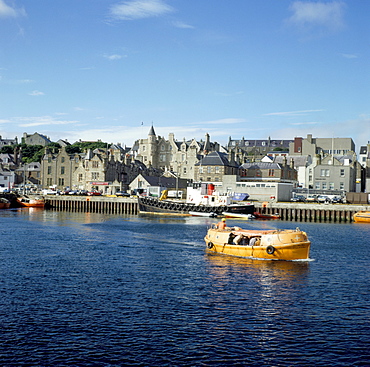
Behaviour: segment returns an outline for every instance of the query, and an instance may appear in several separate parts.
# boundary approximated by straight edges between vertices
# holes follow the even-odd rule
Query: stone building
[[[297,156],[303,156],[308,155],[312,157],[312,163],[307,166],[306,181],[303,183],[305,188],[321,191],[331,190],[352,191],[356,191],[357,161],[355,151],[355,145],[352,138],[314,138],[309,133],[306,138],[296,137],[289,147],[289,153],[292,157]]]
[[[231,160],[231,154],[233,155],[236,162],[241,165],[243,163],[259,161],[267,154],[272,151],[289,151],[289,145],[293,140],[272,139],[269,137],[266,139],[245,139],[244,136],[241,140],[228,138],[229,140],[227,145],[227,149],[229,153],[229,157]]]
[[[24,133],[22,138],[22,142],[23,144],[32,145],[38,145],[45,146],[51,143],[51,139],[43,135],[36,132],[34,134],[30,134]]]
[[[282,164],[274,162],[266,162],[244,163],[240,168],[239,176],[241,181],[261,181],[280,182],[297,183],[297,172],[294,168],[294,163],[288,164],[286,157]]]
[[[2,146],[6,146],[17,145],[18,143],[18,138],[16,137],[13,139],[3,139],[1,135],[0,137],[0,148],[4,147]]]
[[[194,139],[187,141],[186,140],[180,141],[175,140],[174,134],[170,132],[168,139],[156,135],[153,125],[149,131],[147,139],[141,139],[135,142],[134,147],[134,151],[135,157],[146,165],[163,171],[169,171],[173,172],[181,178],[189,180],[195,180],[194,165],[205,155],[210,152],[220,150],[220,144],[211,142],[208,133],[205,137],[205,141],[197,141]]]
[[[226,153],[214,151],[206,155],[194,166],[195,174],[194,178],[196,182],[213,182],[215,183],[222,182],[225,175],[238,175],[238,166],[235,161],[229,161]]]
[[[58,190],[63,190],[67,188],[74,190],[100,191],[104,194],[113,194],[118,191],[123,190],[128,190],[130,182],[140,173],[151,175],[159,175],[160,172],[150,167],[148,168],[141,162],[134,159],[127,153],[128,149],[122,147],[118,144],[113,144],[107,149],[90,149],[83,153],[68,154],[64,147],[56,151],[51,149],[47,149],[41,163],[41,170],[42,184],[43,188],[54,188]]]

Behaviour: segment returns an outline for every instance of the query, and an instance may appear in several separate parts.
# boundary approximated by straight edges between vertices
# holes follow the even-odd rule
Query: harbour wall
[[[138,204],[136,198],[129,198],[97,196],[96,197],[92,196],[45,196],[46,204],[46,208],[53,210],[61,211],[84,212],[98,213],[115,214],[127,214],[138,215]]]
[[[271,202],[267,204],[259,202],[254,205],[259,212],[267,214],[279,214],[282,220],[309,222],[353,222],[353,214],[362,210],[370,210],[370,205],[359,205],[337,204],[302,203],[281,203],[279,202],[275,203]]]
[[[257,211],[267,214],[279,214],[282,220],[309,222],[351,222],[353,219],[353,214],[361,210],[370,210],[370,205],[327,204],[303,203],[295,203],[273,202],[265,203],[259,202],[254,202]],[[133,197],[128,198],[99,196],[95,197],[77,196],[45,196],[47,208],[59,211],[87,212],[114,214],[127,214],[136,215],[139,213],[137,199]]]

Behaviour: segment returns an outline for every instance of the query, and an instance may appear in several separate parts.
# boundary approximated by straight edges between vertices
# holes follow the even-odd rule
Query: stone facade
[[[212,143],[207,133],[204,140],[199,142],[194,139],[188,141],[184,140],[179,142],[175,140],[173,133],[170,133],[168,139],[156,135],[153,126],[149,130],[147,139],[141,139],[134,143],[135,151],[135,157],[146,165],[151,166],[156,169],[173,172],[181,178],[194,181],[195,177],[194,165],[205,155],[210,152],[219,150],[221,146],[217,143]]]
[[[243,138],[239,140],[232,139],[229,137],[227,148],[229,155],[229,159],[231,159],[231,153],[236,161],[240,165],[244,163],[260,161],[264,156],[273,151],[289,151],[289,145],[293,140],[272,139],[269,137],[266,139],[247,139]]]
[[[30,134],[24,133],[22,138],[22,142],[23,144],[32,145],[38,145],[45,146],[51,143],[51,142],[50,138],[49,138],[44,135],[38,133]]]
[[[158,171],[147,167],[139,161],[133,159],[126,151],[118,145],[113,145],[107,149],[101,149],[89,150],[80,154],[68,154],[63,146],[57,153],[48,149],[42,160],[41,168],[42,176],[42,187],[47,188],[52,187],[58,190],[63,190],[67,188],[74,190],[86,190],[90,191],[94,190],[102,192],[104,194],[113,194],[117,191],[124,190],[128,190],[130,182],[140,173],[144,173],[150,175],[159,175]]]

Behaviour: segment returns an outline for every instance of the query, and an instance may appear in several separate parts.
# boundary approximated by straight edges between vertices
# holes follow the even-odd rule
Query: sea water
[[[193,217],[122,216],[24,209],[0,211],[1,236],[0,255],[0,321],[1,329],[0,366],[326,366],[370,366],[370,277],[369,273],[370,243],[370,225],[363,224],[303,223],[276,221],[245,221],[229,220],[227,224],[256,229],[293,229],[298,226],[307,233],[312,243],[310,261],[269,261],[246,259],[207,253],[203,238],[214,219]]]

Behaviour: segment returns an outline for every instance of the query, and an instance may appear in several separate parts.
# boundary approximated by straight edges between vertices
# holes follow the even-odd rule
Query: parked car
[[[126,192],[120,191],[119,191],[115,193],[116,196],[121,197],[130,197],[130,194]]]
[[[88,191],[86,190],[78,190],[78,195],[87,195],[88,193]]]
[[[317,202],[317,196],[315,195],[308,195],[306,199],[307,202]]]
[[[331,202],[334,203],[341,203],[343,202],[342,198],[338,196],[335,196],[331,198]]]
[[[86,193],[88,194],[86,195],[91,196],[101,196],[102,194],[100,192],[96,191],[91,191]]]
[[[301,195],[296,195],[290,199],[292,200],[290,201],[297,202],[305,202],[306,200],[305,196]]]
[[[60,191],[49,189],[45,189],[43,190],[42,191],[42,195],[59,195],[60,193]]]
[[[326,195],[320,195],[317,197],[317,201],[320,203],[330,203],[331,201],[330,197]]]

